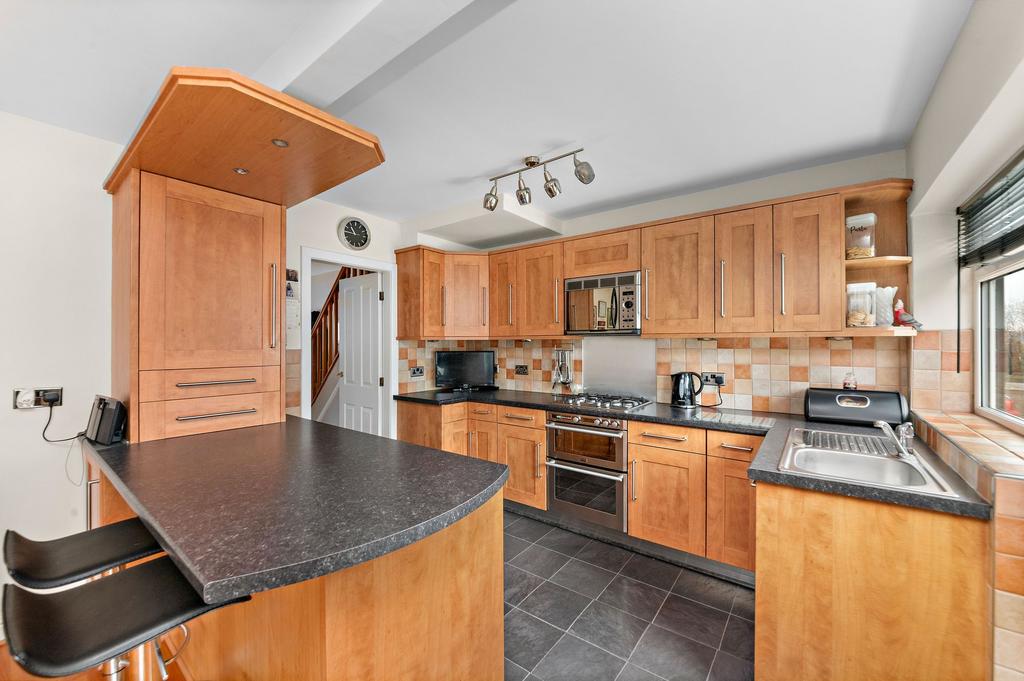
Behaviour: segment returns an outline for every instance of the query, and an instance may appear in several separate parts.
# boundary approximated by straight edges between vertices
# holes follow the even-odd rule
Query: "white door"
[[[378,272],[357,277],[342,279],[339,283],[339,311],[340,341],[338,367],[339,376],[337,406],[339,410],[338,422],[342,427],[378,435],[381,431],[381,405],[384,388],[380,383],[382,378],[381,355],[381,284]]]

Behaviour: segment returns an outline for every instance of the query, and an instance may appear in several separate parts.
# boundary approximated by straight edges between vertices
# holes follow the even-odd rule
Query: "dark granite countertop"
[[[822,430],[879,435],[878,429],[809,422],[798,415],[706,408],[687,411],[665,404],[654,403],[620,416],[625,419],[765,436],[764,440],[748,470],[748,477],[753,480],[914,507],[972,517],[987,519],[991,517],[991,506],[919,439],[915,439],[913,450],[923,457],[958,494],[958,499],[779,471],[778,467],[790,429],[796,427],[807,427]],[[396,395],[394,399],[439,405],[470,401],[584,414],[607,416],[610,411],[566,404],[557,397],[546,393],[503,390],[474,392],[426,391]]]
[[[506,466],[293,417],[282,423],[135,444],[93,448],[90,455],[206,601],[212,603],[317,577],[395,551],[457,522],[499,492],[508,474]]]

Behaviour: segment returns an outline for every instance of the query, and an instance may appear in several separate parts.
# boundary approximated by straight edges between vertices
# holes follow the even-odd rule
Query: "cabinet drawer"
[[[243,395],[221,396],[143,403],[139,405],[140,421],[140,439],[144,441],[267,424],[281,421],[280,391]]]
[[[467,419],[468,403],[458,403],[456,404],[441,405],[441,422],[446,424],[456,421]]]
[[[141,371],[139,384],[140,402],[149,402],[276,391],[280,389],[280,366],[255,366],[253,367]]]
[[[761,436],[739,434],[708,430],[707,435],[707,455],[711,456],[748,462],[752,461],[763,439]]]
[[[541,410],[495,405],[496,409],[496,422],[504,424],[532,428],[543,428],[545,423],[545,412]]]
[[[701,454],[706,452],[706,431],[702,429],[667,425],[661,424],[630,421],[628,425],[628,442]]]
[[[496,421],[496,405],[483,403],[471,403],[468,403],[468,418],[483,421]]]

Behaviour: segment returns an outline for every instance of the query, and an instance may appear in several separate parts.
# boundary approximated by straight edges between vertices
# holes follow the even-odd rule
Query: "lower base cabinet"
[[[471,419],[468,422],[468,449],[467,454],[472,457],[497,463],[499,459],[498,450],[498,427],[496,422]]]
[[[547,468],[545,464],[546,452],[546,431],[542,429],[502,424],[497,424],[498,461],[509,466],[509,476],[505,486],[505,498],[543,510],[547,510]]]
[[[705,549],[705,455],[631,443],[629,451],[629,535],[648,541],[703,556]]]
[[[441,442],[441,449],[453,453],[464,455],[469,454],[468,434],[469,432],[469,421],[466,419],[459,420],[443,424]]]
[[[752,571],[755,569],[755,553],[756,517],[755,513],[756,489],[747,477],[748,462],[709,456],[706,462],[707,476],[706,499],[707,506],[706,515],[706,557]]]

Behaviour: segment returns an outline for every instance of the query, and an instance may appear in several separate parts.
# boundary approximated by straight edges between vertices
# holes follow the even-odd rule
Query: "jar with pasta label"
[[[876,213],[866,213],[857,215],[846,218],[846,259],[849,260],[876,256],[875,243],[875,228],[877,221]]]

